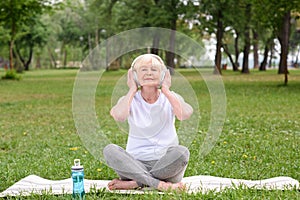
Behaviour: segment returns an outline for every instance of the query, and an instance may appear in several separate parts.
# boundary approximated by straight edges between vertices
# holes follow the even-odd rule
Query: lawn
[[[300,149],[300,70],[290,70],[288,86],[283,86],[283,75],[277,75],[276,70],[269,70],[265,72],[251,71],[250,75],[242,75],[238,72],[224,71],[223,80],[225,86],[227,111],[222,133],[214,147],[208,155],[202,157],[199,151],[209,124],[211,107],[210,102],[210,96],[205,83],[197,71],[189,69],[178,70],[190,83],[197,97],[201,116],[199,123],[199,129],[190,145],[191,157],[185,176],[200,175],[207,175],[252,180],[269,178],[277,176],[289,176],[300,181]],[[103,163],[96,159],[81,142],[75,127],[72,112],[72,93],[77,70],[33,70],[22,74],[21,81],[0,80],[0,166],[1,170],[0,179],[0,193],[17,181],[31,174],[35,174],[44,178],[56,180],[70,178],[70,169],[75,158],[80,158],[85,168],[85,177],[89,179],[109,179],[116,178],[116,174]],[[119,128],[109,115],[111,104],[111,97],[115,84],[126,71],[121,71],[104,72],[96,92],[96,109],[97,117],[103,131],[115,142],[122,144],[126,142],[127,134],[122,134]],[[142,197],[146,199],[197,199],[201,198],[224,199],[299,199],[300,193],[296,189],[289,191],[265,191],[250,189],[237,189],[235,190],[226,190],[222,193],[194,194],[195,195],[179,194],[165,195],[149,194]],[[87,199],[99,199],[104,198],[119,199],[138,199],[142,196],[110,194],[104,191],[95,191],[87,195]],[[23,199],[64,199],[71,197],[67,195],[53,196],[46,194],[42,196],[32,196]],[[0,71],[0,76],[4,75],[4,71]]]

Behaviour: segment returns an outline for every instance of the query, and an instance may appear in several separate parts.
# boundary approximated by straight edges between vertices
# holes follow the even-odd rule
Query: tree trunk
[[[223,44],[223,48],[231,63],[234,68],[234,66],[235,64],[231,54],[230,53],[226,44]],[[234,71],[236,71],[235,69]]]
[[[22,63],[22,64],[24,68],[26,72],[27,71],[29,70],[29,66],[31,62],[33,54],[33,46],[30,46],[29,49],[29,53],[27,61],[24,56],[22,56],[19,50],[19,47],[18,49],[16,45],[16,54]]]
[[[269,64],[269,68],[273,67],[272,66],[272,61],[274,53],[274,43],[273,39],[271,40],[270,41],[270,53]]]
[[[250,45],[250,28],[248,22],[245,26],[244,39],[244,43],[243,58],[242,73],[248,74],[249,72],[250,74],[249,67],[249,61]],[[246,17],[248,14],[249,18],[249,22],[250,21],[250,17],[249,15],[251,11],[251,5],[247,3],[245,13]]]
[[[9,50],[9,62],[10,70],[13,70],[13,46],[14,42],[11,38]]]
[[[109,38],[106,42],[105,46],[106,56],[105,65],[106,65],[105,69],[106,67],[106,71],[109,71],[109,63],[110,65],[109,61],[110,63],[109,54],[109,45],[111,44],[109,44],[111,40]],[[90,61],[92,56],[92,55],[93,54],[90,54],[91,56],[89,56]]]
[[[52,64],[54,68],[56,68],[56,64],[57,65],[55,57],[51,50],[49,46],[47,47],[48,51],[48,52],[50,56],[51,65]]]
[[[99,38],[98,26],[97,25],[95,32],[95,47],[97,47],[98,46]]]
[[[17,49],[16,51],[17,48],[13,48],[13,56],[14,60],[12,61],[14,61],[13,66],[14,67],[13,70],[16,70],[18,72],[22,72],[24,68],[23,60],[22,60],[23,58],[19,56],[17,52],[16,53]],[[16,46],[15,43],[14,46]]]
[[[171,73],[175,67],[175,63],[174,62],[175,55],[174,53],[170,51],[166,51],[166,63],[167,67],[171,68],[170,71],[171,69]]]
[[[41,68],[41,59],[40,55],[37,55],[36,64],[36,68],[39,69]]]
[[[238,57],[239,59],[240,50],[239,52],[238,42],[239,38],[239,34],[240,33],[236,32],[236,36],[234,41],[235,53],[235,62],[234,62],[235,64],[233,66],[233,71],[238,71],[239,66]]]
[[[29,70],[29,66],[31,62],[33,54],[33,46],[30,46],[29,58],[28,59],[25,63],[24,67],[26,72],[27,71]]]
[[[245,44],[243,53],[243,55],[244,53],[243,58],[242,73],[248,74],[250,73],[249,68],[249,60],[250,44],[250,37],[249,30],[246,30],[245,35]]]
[[[158,55],[159,51],[159,45],[160,39],[158,34],[155,34],[153,40],[151,49],[151,53],[154,54]]]
[[[267,62],[269,50],[268,44],[266,44],[265,47],[264,52],[264,56],[263,60],[260,65],[259,70],[261,71],[265,71],[266,69]]]
[[[296,59],[294,65],[295,68],[298,68],[299,64],[298,63],[298,59],[300,52],[300,47],[299,45],[298,50],[296,55]]]
[[[67,50],[65,47],[63,52],[64,54],[63,67],[67,67]]]
[[[284,84],[287,84],[288,80],[288,75],[287,77],[288,72],[287,65],[288,51],[289,51],[288,47],[289,43],[290,27],[290,17],[291,19],[290,11],[287,11],[283,17],[282,25],[279,34],[278,38],[281,46],[280,61],[279,65],[278,74],[283,74],[285,75]]]
[[[92,41],[91,36],[92,35],[88,34],[88,41],[89,51],[89,55],[91,55],[92,49],[93,48],[92,45]]]
[[[15,37],[16,31],[16,24],[14,20],[13,19],[11,30],[11,36],[9,46],[9,60],[10,70],[13,70],[14,69],[13,64],[13,50]]]
[[[253,31],[253,54],[254,64],[253,68],[256,69],[259,67],[259,63],[258,48],[258,33],[255,31]]]
[[[175,45],[176,29],[176,18],[174,18],[171,23],[171,29],[172,29],[170,33],[169,44],[169,49],[170,50],[166,51],[166,62],[167,66],[171,68],[171,74],[174,74],[175,62],[174,64],[175,55],[174,53],[175,49]]]
[[[218,12],[217,29],[217,34],[216,32],[217,40],[216,49],[215,62],[215,66],[214,73],[217,74],[221,74],[221,60],[222,58],[221,53],[222,41],[223,35],[223,31],[222,12],[220,9]]]

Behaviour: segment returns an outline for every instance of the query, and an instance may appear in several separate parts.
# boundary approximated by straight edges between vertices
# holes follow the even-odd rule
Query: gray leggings
[[[147,161],[143,161],[134,159],[131,155],[122,148],[114,144],[110,144],[105,147],[103,151],[104,157],[109,167],[110,167],[119,175],[122,180],[135,180],[139,187],[149,186],[157,189],[160,180],[168,182],[176,183],[181,181],[184,175],[187,165],[189,158],[189,150],[185,147],[180,145],[174,146],[169,147],[166,153],[163,157],[158,160]]]

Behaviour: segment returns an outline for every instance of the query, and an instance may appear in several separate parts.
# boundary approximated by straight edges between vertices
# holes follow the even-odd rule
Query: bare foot
[[[157,189],[161,191],[185,191],[186,189],[186,188],[185,184],[181,183],[182,182],[177,183],[173,183],[169,182],[160,181]]]
[[[111,190],[120,190],[118,189],[128,190],[137,188],[138,186],[136,182],[137,181],[124,181],[119,179],[116,179],[112,180],[112,181],[108,183],[108,188]]]

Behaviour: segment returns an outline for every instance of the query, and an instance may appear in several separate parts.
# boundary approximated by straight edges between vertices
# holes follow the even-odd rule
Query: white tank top
[[[167,148],[171,146],[178,145],[178,139],[174,123],[175,121],[175,115],[173,114],[172,107],[168,100],[163,93],[160,93],[158,100],[152,104],[147,103],[142,97],[139,90],[134,97],[131,104],[130,109],[130,116],[128,117],[129,129],[129,135],[126,150],[130,154],[136,159],[145,161],[156,160],[160,159],[166,152]]]

